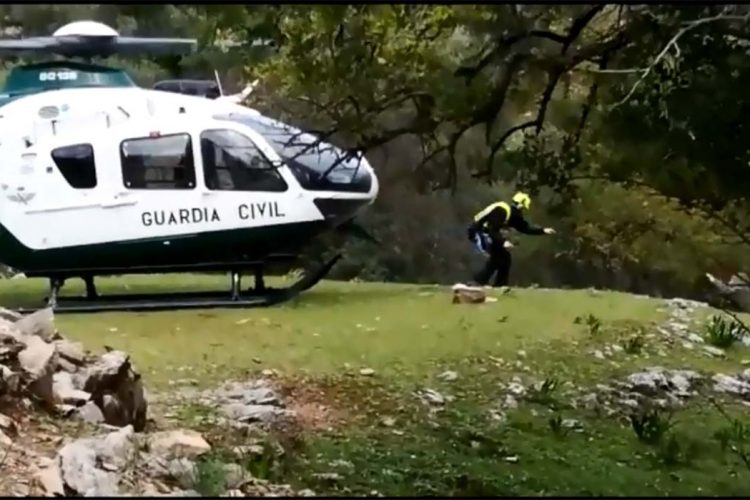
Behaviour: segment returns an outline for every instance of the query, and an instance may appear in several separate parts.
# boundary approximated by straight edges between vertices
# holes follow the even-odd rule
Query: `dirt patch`
[[[349,410],[341,403],[340,394],[340,389],[326,382],[316,381],[305,379],[279,381],[279,391],[288,409],[293,411],[298,425],[304,430],[318,431],[323,430],[329,431],[339,427],[350,421],[352,417]]]

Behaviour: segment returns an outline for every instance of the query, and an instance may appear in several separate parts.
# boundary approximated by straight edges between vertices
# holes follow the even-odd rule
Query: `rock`
[[[11,435],[17,435],[17,426],[14,420],[4,414],[0,414],[0,430],[7,433]]]
[[[221,412],[229,418],[243,423],[262,422],[269,422],[285,412],[273,406],[267,405],[262,405],[235,403],[230,403],[220,407]]]
[[[0,365],[0,394],[11,394],[15,393],[19,390],[20,382],[20,376],[9,368],[3,365]]]
[[[55,354],[54,346],[45,342],[40,337],[30,337],[26,339],[26,347],[18,355],[18,360],[22,368],[30,377],[32,381],[37,379],[48,373],[50,374],[54,372],[54,367],[51,362]]]
[[[129,462],[133,460],[137,451],[137,445],[134,439],[134,430],[132,424],[122,428],[108,434],[102,439],[96,441],[97,458],[104,464],[110,465],[112,470],[123,470]]]
[[[687,340],[693,343],[698,344],[702,344],[705,342],[704,338],[699,335],[695,333],[689,333],[687,336]]]
[[[168,474],[177,481],[180,487],[184,489],[192,489],[198,481],[198,471],[196,466],[190,459],[182,457],[168,461],[166,469],[167,467]]]
[[[359,374],[365,376],[371,376],[375,374],[375,370],[374,370],[370,368],[362,368],[364,369],[360,369]]]
[[[750,396],[750,383],[740,379],[724,374],[718,373],[713,376],[714,386],[714,391],[728,393],[745,398]]]
[[[261,381],[246,383],[231,383],[212,391],[204,391],[203,396],[210,399],[228,403],[239,401],[246,404],[257,404],[262,405],[273,404],[277,404],[279,399],[274,390]]]
[[[593,352],[593,356],[597,359],[602,360],[606,359],[606,358],[602,351],[598,350],[596,350]]]
[[[508,386],[507,391],[516,396],[523,396],[526,392],[526,388],[521,384],[517,382],[513,381]]]
[[[83,385],[83,390],[92,394],[91,398],[102,411],[107,424],[121,426],[132,424],[137,432],[145,429],[147,413],[147,405],[140,375],[133,368],[127,355],[120,351],[110,351],[101,356],[94,364],[88,368]]]
[[[29,380],[28,391],[42,401],[50,405],[54,404],[53,379],[53,374],[56,367],[56,354],[53,346],[43,341],[40,337],[34,336],[27,338],[26,348],[18,354],[18,361]]]
[[[440,380],[447,382],[452,382],[457,380],[458,378],[458,374],[457,372],[448,370],[442,373],[437,376]]]
[[[60,339],[53,342],[55,348],[61,358],[74,365],[79,366],[83,365],[85,361],[85,352],[81,343],[77,342],[72,342],[65,339]]]
[[[0,307],[0,319],[10,322],[14,323],[23,318],[23,315],[15,311],[13,311],[3,307]]]
[[[106,421],[100,408],[96,404],[91,401],[89,401],[82,406],[76,409],[74,413],[80,418],[86,422],[93,424],[98,424]]]
[[[149,450],[156,455],[168,458],[194,458],[210,451],[211,447],[198,432],[187,429],[182,430],[164,431],[158,432],[152,435],[149,440]]]
[[[225,485],[226,489],[231,490],[240,488],[248,478],[248,474],[240,465],[233,463],[228,463],[223,466],[224,471]]]
[[[478,304],[486,302],[487,296],[485,290],[479,287],[470,287],[459,283],[452,287],[453,293],[453,297],[452,302],[455,304]]]
[[[709,345],[704,345],[700,347],[707,353],[712,356],[717,357],[725,357],[726,355],[725,351],[722,349]]]
[[[13,443],[12,439],[5,434],[1,429],[0,431],[0,444],[4,447],[10,447]]]
[[[56,402],[76,406],[81,406],[85,404],[89,401],[91,394],[74,388],[73,381],[71,374],[67,372],[58,372],[53,375],[53,392]]]
[[[425,389],[420,393],[420,397],[427,403],[437,405],[441,405],[445,404],[446,400],[445,396],[434,390],[430,389]]]
[[[504,399],[502,405],[504,409],[513,409],[517,408],[518,404],[517,400],[511,395],[507,394]]]
[[[44,459],[40,464],[34,478],[35,481],[44,492],[46,496],[65,496],[64,486],[61,472],[57,462],[49,459]]]
[[[58,457],[62,479],[66,485],[80,495],[87,496],[117,496],[119,492],[116,475],[97,468],[97,455],[95,447],[91,439],[81,439],[68,444],[58,452]]]
[[[56,328],[54,322],[54,315],[51,308],[45,308],[23,317],[13,324],[19,331],[25,335],[38,337],[46,342],[51,342],[56,332]]]

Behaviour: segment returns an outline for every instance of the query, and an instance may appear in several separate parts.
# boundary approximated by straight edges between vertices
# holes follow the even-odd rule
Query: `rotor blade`
[[[124,54],[133,53],[143,53],[145,52],[157,55],[180,55],[189,54],[195,51],[197,44],[197,39],[169,38],[155,38],[133,37],[119,37],[115,39],[115,44],[117,48],[116,52]]]
[[[15,40],[11,39],[0,40],[0,53],[5,54],[13,54],[25,52],[48,51],[58,42],[52,37],[34,37],[36,38],[31,38]]]

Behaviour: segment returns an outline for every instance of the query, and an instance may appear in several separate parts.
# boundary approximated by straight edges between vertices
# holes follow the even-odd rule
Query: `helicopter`
[[[126,71],[89,61],[94,57],[145,55],[183,55],[196,50],[195,39],[124,37],[108,25],[93,21],[76,21],[61,27],[50,36],[0,41],[0,55],[53,54],[63,58],[13,67],[0,94],[0,261],[30,278],[39,277],[50,280],[46,307],[62,312],[261,306],[280,303],[317,284],[341,257],[339,253],[289,287],[277,290],[265,285],[265,273],[270,269],[290,271],[306,245],[329,231],[349,227],[360,212],[375,201],[379,188],[377,176],[364,155],[347,153],[316,136],[240,104],[243,96],[226,98],[139,87]],[[227,272],[230,278],[229,291],[159,294],[99,295],[94,280],[97,276],[185,272]],[[65,280],[81,278],[86,286],[85,296],[60,296]],[[255,286],[244,290],[240,282],[244,273],[253,273]]]

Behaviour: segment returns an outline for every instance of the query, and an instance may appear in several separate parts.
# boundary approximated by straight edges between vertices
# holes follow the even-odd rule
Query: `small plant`
[[[728,425],[720,429],[714,433],[714,437],[718,442],[723,453],[730,451],[743,461],[746,467],[750,469],[750,452],[745,447],[750,437],[750,426],[739,420],[729,415],[716,401],[712,400],[713,404],[727,421]]]
[[[545,405],[554,405],[556,402],[555,393],[560,384],[557,378],[546,378],[541,384],[537,384],[530,388],[528,395],[526,399],[533,402]]]
[[[666,414],[658,409],[651,409],[632,414],[629,419],[632,427],[639,440],[647,444],[656,445],[661,443],[664,437],[673,426],[671,414]]]
[[[688,436],[678,434],[674,432],[669,432],[656,449],[655,456],[660,463],[666,466],[687,465],[691,464],[693,460],[700,450],[700,444]]]
[[[622,343],[622,347],[627,354],[639,354],[642,350],[645,344],[645,339],[642,334],[637,334],[629,337]]]
[[[574,319],[574,324],[578,325],[583,324],[587,327],[591,336],[596,336],[601,332],[602,323],[600,319],[592,314],[589,314],[583,317],[579,316]]]
[[[205,458],[199,459],[196,463],[196,481],[195,488],[202,496],[215,497],[224,493],[225,487],[226,474],[223,462],[218,458],[214,456],[210,456]]]
[[[706,326],[706,338],[707,342],[716,347],[725,349],[730,347],[736,342],[742,339],[748,333],[746,327],[741,323],[733,319],[728,319],[714,314],[710,319]]]
[[[551,431],[555,436],[559,438],[563,438],[567,436],[571,429],[562,424],[564,422],[560,414],[555,414],[548,419],[548,424]]]

